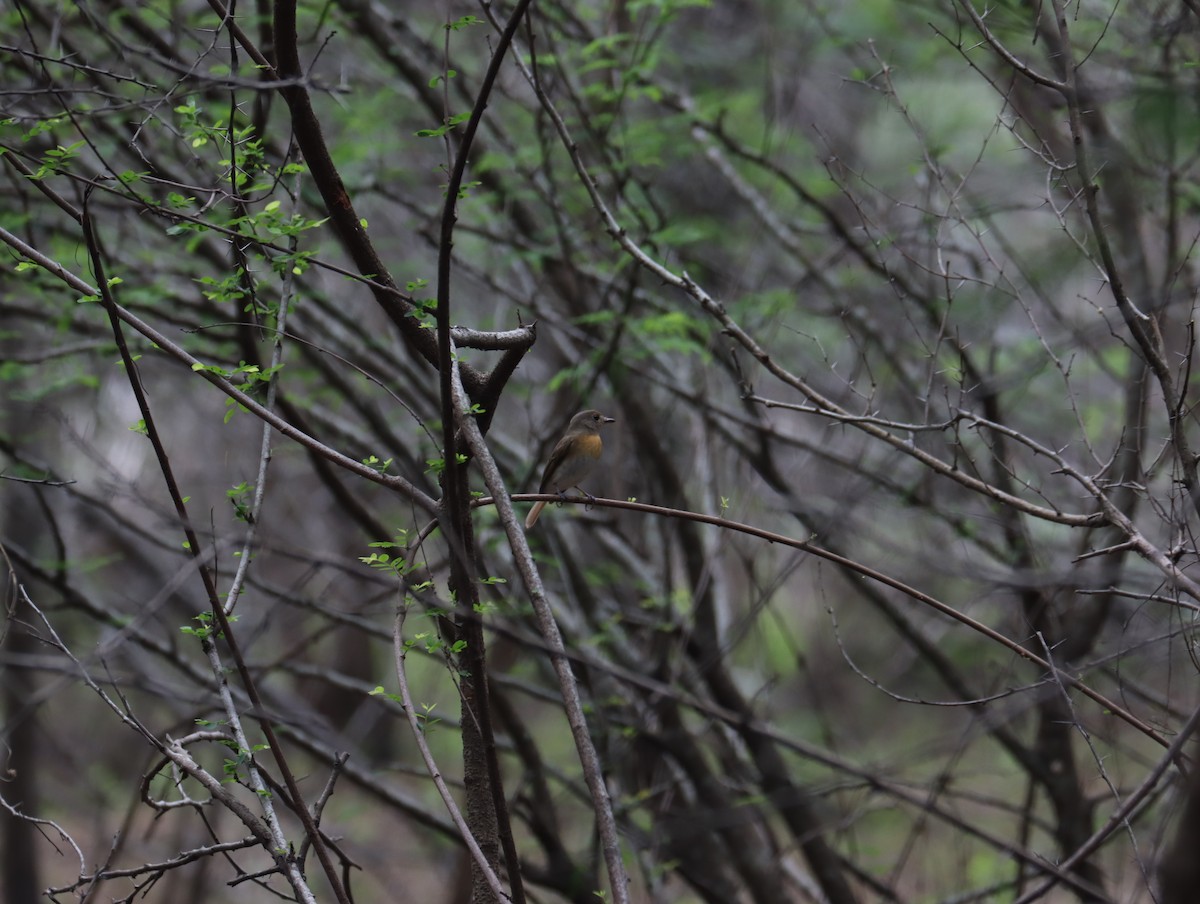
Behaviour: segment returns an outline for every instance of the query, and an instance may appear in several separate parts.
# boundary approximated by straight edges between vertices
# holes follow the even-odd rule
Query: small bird
[[[562,496],[574,486],[590,497],[579,485],[592,471],[602,453],[603,445],[599,432],[600,426],[614,422],[614,418],[604,416],[595,410],[588,409],[580,412],[573,417],[565,433],[555,446],[547,463],[539,488],[539,493],[553,493]],[[533,527],[546,503],[538,500],[529,512],[524,524],[527,530]]]

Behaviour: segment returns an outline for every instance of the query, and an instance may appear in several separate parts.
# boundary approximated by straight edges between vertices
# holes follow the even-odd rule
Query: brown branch
[[[632,511],[717,526],[812,554],[896,590],[954,620],[1007,649],[1021,658],[1049,672],[1054,671],[1051,664],[1015,641],[942,601],[882,572],[821,547],[808,540],[802,540],[762,528],[717,516],[632,501],[594,497],[590,499],[541,494],[512,494],[510,500],[518,502],[560,502]],[[1073,676],[1058,672],[1063,682],[1076,689],[1163,747],[1169,746],[1169,742],[1155,729],[1112,700]],[[496,504],[492,497],[483,497],[472,502],[477,506]]]

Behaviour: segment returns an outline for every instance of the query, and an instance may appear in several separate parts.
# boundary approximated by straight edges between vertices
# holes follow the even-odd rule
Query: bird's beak
[[[602,416],[602,420],[601,423],[605,424],[614,423],[615,419],[611,417]]]

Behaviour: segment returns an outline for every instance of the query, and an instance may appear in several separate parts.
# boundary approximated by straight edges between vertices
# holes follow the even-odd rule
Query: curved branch
[[[1073,676],[1059,672],[1047,661],[1001,633],[940,600],[891,576],[851,559],[823,548],[808,540],[802,540],[762,528],[717,516],[626,500],[607,499],[602,497],[582,498],[563,497],[549,494],[513,494],[508,499],[521,502],[561,502],[627,510],[707,524],[732,530],[812,554],[879,583],[892,588],[954,620],[1000,645],[1021,658],[1049,672],[1053,672],[1066,684],[1078,690],[1163,747],[1169,747],[1169,742],[1155,729],[1109,698]],[[494,497],[483,497],[472,502],[476,506],[496,504]],[[1200,612],[1200,606],[1185,605]]]

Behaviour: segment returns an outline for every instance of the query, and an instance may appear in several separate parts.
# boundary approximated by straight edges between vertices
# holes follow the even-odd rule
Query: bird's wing
[[[558,442],[552,451],[544,472],[539,489],[539,493],[545,493],[555,473],[564,459],[574,437],[564,436]]]

